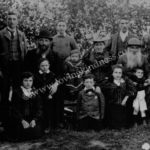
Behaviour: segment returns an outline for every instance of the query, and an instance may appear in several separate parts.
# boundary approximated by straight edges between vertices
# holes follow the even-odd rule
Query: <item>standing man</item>
[[[52,70],[56,75],[58,77],[62,77],[64,73],[64,69],[63,69],[66,58],[70,56],[71,51],[72,51],[79,48],[78,47],[74,39],[68,35],[67,35],[66,31],[67,27],[65,22],[63,21],[59,21],[57,25],[57,35],[54,36],[53,39],[51,47],[52,56],[53,56]],[[56,98],[55,103],[55,108],[56,116],[55,114],[56,122],[56,127],[63,127],[64,117],[63,119],[64,109],[64,87],[62,84],[58,89]]]
[[[115,33],[108,42],[107,46],[106,44],[106,48],[110,53],[111,55],[116,57],[118,60],[118,57],[124,53],[126,49],[126,46],[128,39],[132,37],[133,36],[129,31],[129,22],[127,18],[125,17],[121,19],[119,23],[119,32]]]
[[[70,57],[70,52],[73,50],[78,49],[78,47],[74,39],[68,35],[67,35],[66,31],[67,27],[66,23],[63,21],[59,21],[57,25],[57,35],[54,36],[53,39],[51,47],[53,54],[55,62],[53,64],[53,71],[54,71],[56,75],[62,76],[63,74],[63,64],[65,60],[69,55]]]
[[[15,88],[19,85],[19,79],[22,71],[22,67],[26,53],[26,39],[24,33],[20,31],[17,27],[18,23],[18,13],[15,11],[9,11],[7,17],[7,27],[0,31],[0,68],[1,74],[3,78],[2,100],[5,104],[6,103],[8,102],[8,98],[10,87]]]

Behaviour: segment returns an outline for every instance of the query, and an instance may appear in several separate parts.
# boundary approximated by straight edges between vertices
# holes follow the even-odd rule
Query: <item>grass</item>
[[[0,144],[0,150],[142,150],[141,146],[145,143],[146,143],[150,142],[150,125],[149,125],[145,127],[143,126],[139,126],[138,128],[134,128],[123,130],[118,131],[116,130],[103,130],[98,132],[92,131],[85,132],[81,132],[66,130],[58,130],[54,132],[49,135],[44,136],[42,139],[26,142],[18,143],[11,143],[5,142]]]

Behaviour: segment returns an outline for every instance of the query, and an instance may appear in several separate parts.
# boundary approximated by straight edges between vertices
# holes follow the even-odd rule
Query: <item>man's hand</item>
[[[58,85],[58,82],[55,82],[52,86],[51,90],[51,94],[52,96],[55,92],[56,93]]]
[[[30,127],[34,128],[36,125],[35,119],[34,121],[33,119],[30,123]]]
[[[29,123],[27,121],[23,120],[21,122],[23,126],[24,129],[26,129],[30,127]]]

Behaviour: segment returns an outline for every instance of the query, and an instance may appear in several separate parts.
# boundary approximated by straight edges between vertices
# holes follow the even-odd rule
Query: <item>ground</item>
[[[81,132],[66,130],[58,130],[50,134],[45,136],[41,139],[28,142],[16,143],[18,142],[4,142],[0,144],[0,150],[139,150],[143,149],[141,148],[144,143],[146,143],[150,142],[150,125],[149,125],[145,127],[144,126],[140,126],[137,128],[132,128],[128,130],[123,130],[119,131],[115,130],[105,130],[98,132],[93,131],[85,132]]]

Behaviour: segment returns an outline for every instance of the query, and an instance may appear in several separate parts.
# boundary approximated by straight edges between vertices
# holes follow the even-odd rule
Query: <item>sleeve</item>
[[[35,111],[33,116],[33,120],[37,121],[36,122],[42,119],[42,113],[43,115],[42,108],[42,101],[40,96],[36,96],[38,97],[35,97],[35,104],[36,102],[35,107]]]
[[[79,47],[78,47],[76,42],[74,38],[71,38],[70,42],[71,50],[79,49]]]

